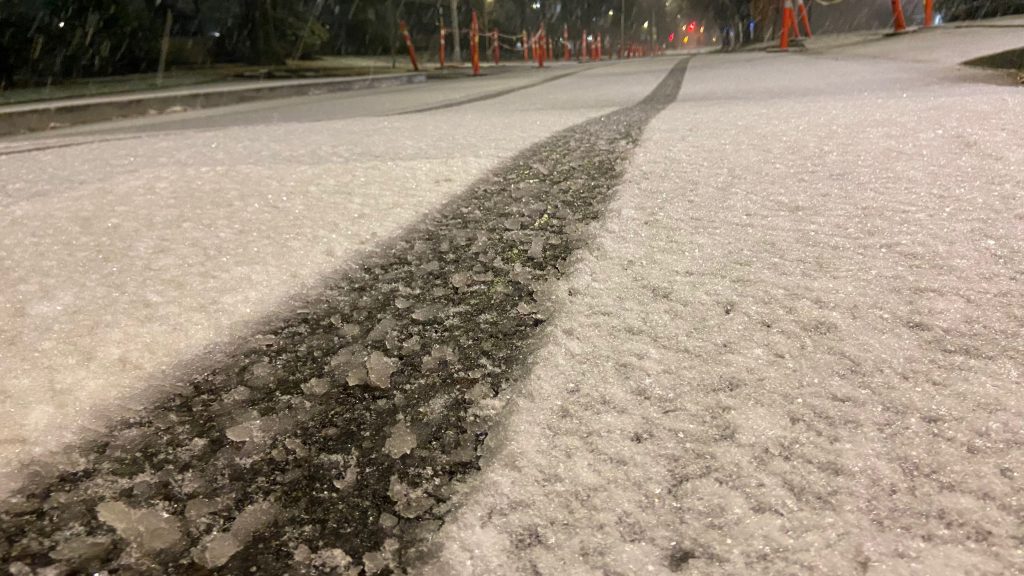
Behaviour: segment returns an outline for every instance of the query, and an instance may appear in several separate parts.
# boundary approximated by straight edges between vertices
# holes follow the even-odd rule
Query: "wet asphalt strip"
[[[0,506],[0,568],[18,575],[49,566],[53,573],[171,574],[402,573],[431,553],[431,539],[443,522],[456,480],[478,469],[478,450],[486,438],[498,394],[509,387],[534,345],[545,316],[534,296],[544,283],[561,275],[569,255],[584,243],[583,227],[601,215],[646,124],[678,95],[688,63],[683,58],[642,102],[559,132],[518,155],[310,297],[304,307],[285,316],[211,369],[183,380],[173,396],[112,428],[103,440],[79,448],[80,469],[32,485]]]

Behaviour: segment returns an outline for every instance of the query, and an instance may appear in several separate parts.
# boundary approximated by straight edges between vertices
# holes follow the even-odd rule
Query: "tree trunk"
[[[285,64],[285,59],[277,41],[274,25],[274,8],[271,0],[244,0],[244,13],[248,26],[249,50],[249,59],[251,63],[264,65]]]
[[[458,25],[458,0],[450,0],[450,19],[452,34],[452,58],[454,62],[462,63],[460,43],[460,31]]]

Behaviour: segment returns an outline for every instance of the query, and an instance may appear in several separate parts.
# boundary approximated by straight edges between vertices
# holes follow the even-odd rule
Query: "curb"
[[[368,77],[315,79],[263,85],[227,86],[203,89],[182,90],[168,93],[116,95],[67,101],[56,101],[0,108],[0,136],[48,130],[52,128],[99,122],[122,118],[143,116],[181,109],[204,109],[256,101],[323,94],[371,88],[386,87],[426,82],[426,73],[411,73]]]

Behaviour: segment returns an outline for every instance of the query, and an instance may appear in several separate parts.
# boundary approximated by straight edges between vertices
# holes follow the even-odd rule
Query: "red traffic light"
[[[694,31],[696,27],[696,21],[692,21],[688,24],[687,29],[688,32],[692,32]]]

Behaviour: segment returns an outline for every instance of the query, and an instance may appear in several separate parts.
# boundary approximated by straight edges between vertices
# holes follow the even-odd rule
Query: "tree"
[[[248,40],[248,61],[255,64],[285,64],[284,54],[280,47],[275,29],[275,22],[277,15],[274,4],[274,0],[242,0],[242,12],[243,24]]]

